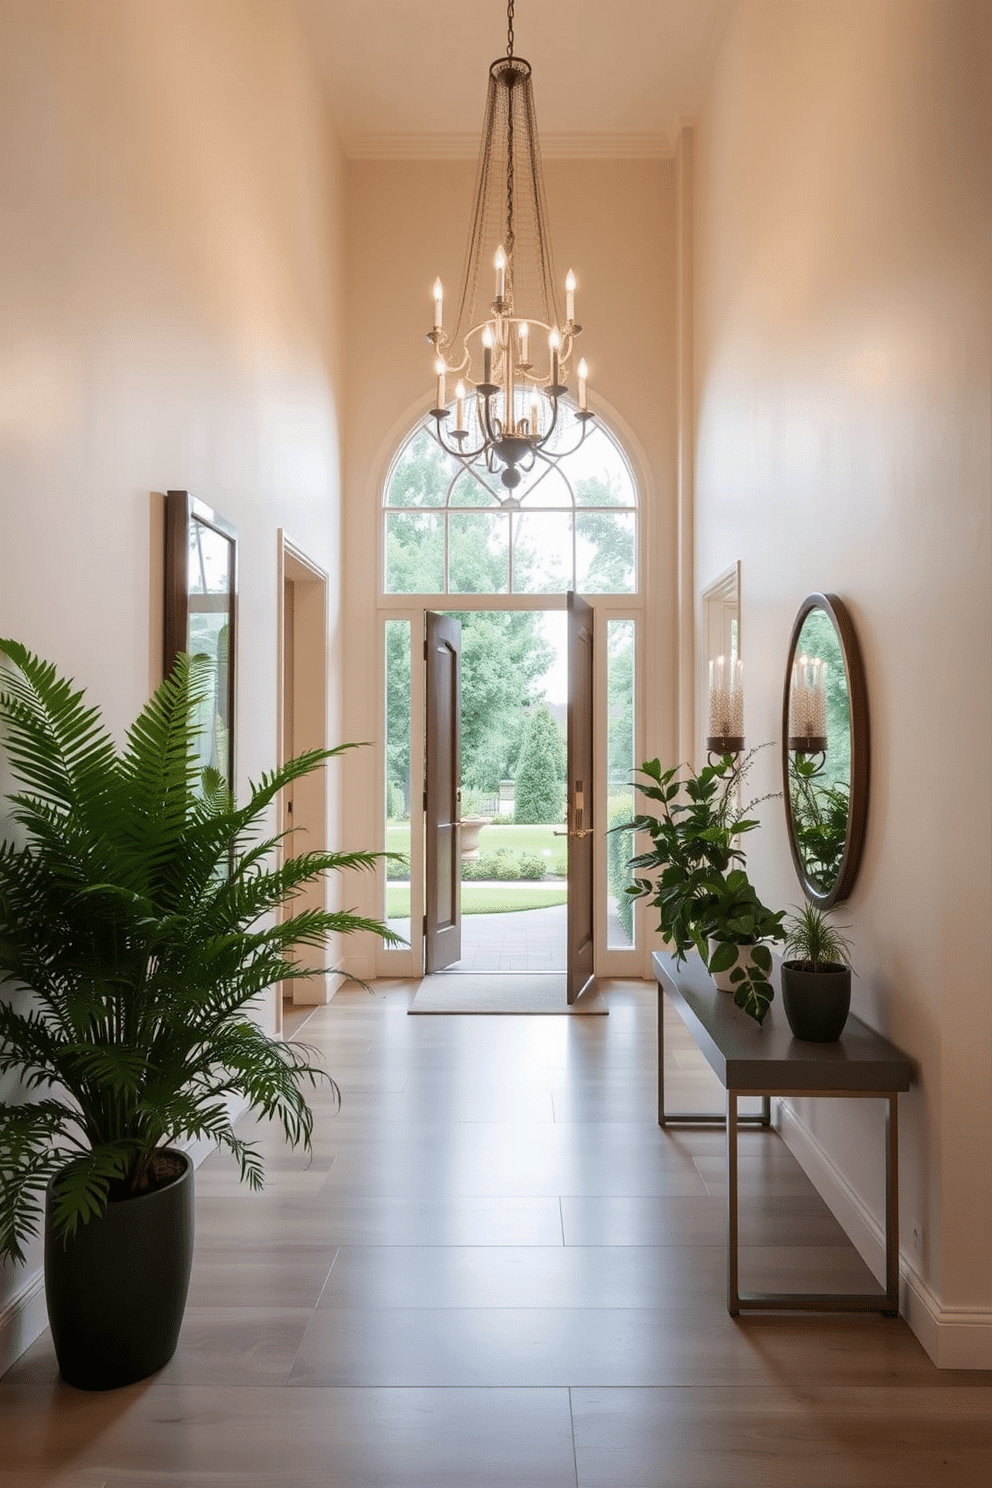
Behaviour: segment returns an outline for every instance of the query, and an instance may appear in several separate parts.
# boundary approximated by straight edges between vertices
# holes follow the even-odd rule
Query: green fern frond
[[[231,1131],[227,1101],[235,1095],[281,1126],[289,1142],[309,1144],[313,1118],[304,1093],[327,1076],[306,1052],[270,1038],[247,1017],[254,999],[285,977],[320,973],[295,967],[294,951],[359,929],[402,944],[387,925],[343,910],[276,914],[308,884],[330,873],[370,870],[384,855],[364,852],[306,853],[280,861],[281,834],[266,834],[272,805],[282,789],[355,746],[310,752],[261,777],[242,806],[235,803],[221,779],[200,769],[195,718],[210,681],[202,659],[181,657],[132,725],[120,754],[82,692],[14,640],[0,645],[0,712],[9,762],[18,790],[11,803],[24,840],[0,843],[0,1072],[15,1076],[37,1100],[0,1112],[0,1255],[22,1257],[49,1179],[72,1159],[59,1185],[55,1229],[66,1236],[101,1210],[113,1183],[139,1190],[162,1143],[209,1137],[233,1151],[246,1182],[261,1183],[260,1156]]]

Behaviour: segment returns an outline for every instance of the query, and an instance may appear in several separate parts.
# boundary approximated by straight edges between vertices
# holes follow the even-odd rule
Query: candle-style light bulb
[[[494,265],[496,273],[496,299],[502,302],[505,292],[505,274],[507,261],[505,251],[501,243],[494,254]]]
[[[549,334],[549,345],[551,353],[551,386],[558,386],[559,380],[559,355],[561,339],[558,329],[554,327]]]
[[[580,411],[587,411],[587,389],[588,367],[585,358],[581,358],[577,366],[578,384],[578,399]]]
[[[440,279],[436,278],[433,286],[434,310],[434,330],[439,332],[442,328],[443,320],[443,288]]]
[[[465,387],[463,382],[460,379],[456,385],[455,395],[456,397],[456,414],[455,425],[456,431],[462,431],[464,428],[464,411]]]
[[[494,341],[491,325],[487,323],[482,334],[482,339],[484,359],[483,382],[491,385],[492,375],[492,352]]]
[[[569,323],[574,323],[574,298],[576,282],[574,273],[570,268],[565,279],[566,293],[566,318]]]
[[[446,365],[443,358],[438,358],[435,363],[435,370],[437,378],[437,385],[436,408],[441,409],[445,408],[445,381]]]
[[[527,322],[521,322],[518,329],[519,358],[521,366],[525,366],[529,364],[528,350],[529,348],[529,326]]]

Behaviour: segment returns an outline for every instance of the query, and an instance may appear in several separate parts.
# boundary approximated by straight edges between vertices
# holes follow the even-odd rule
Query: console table
[[[854,1016],[849,1017],[841,1040],[824,1045],[794,1039],[777,997],[760,1025],[735,1006],[732,996],[716,989],[700,958],[694,954],[680,968],[672,955],[658,952],[652,958],[658,986],[658,1124],[716,1122],[727,1125],[727,1202],[728,1310],[732,1316],[746,1310],[878,1311],[889,1317],[898,1316],[898,1181],[897,1096],[911,1086],[912,1066],[906,1055]],[[738,1193],[737,1148],[738,1126],[745,1120],[769,1125],[771,1096],[813,1096],[880,1099],[886,1101],[885,1205],[886,1285],[885,1294],[740,1293],[738,1277]],[[663,1014],[666,994],[726,1091],[726,1114],[666,1113],[664,1099],[664,1049]],[[740,1096],[763,1097],[762,1117],[739,1117],[736,1104]]]

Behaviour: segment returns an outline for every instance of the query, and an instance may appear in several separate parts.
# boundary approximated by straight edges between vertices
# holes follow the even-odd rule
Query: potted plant
[[[370,868],[381,854],[306,852],[276,862],[279,838],[261,835],[266,815],[281,789],[351,746],[309,752],[260,779],[244,806],[237,806],[215,772],[197,766],[195,717],[210,685],[209,662],[180,656],[118,748],[81,692],[16,641],[0,640],[0,708],[10,769],[18,785],[7,841],[0,842],[0,1055],[0,1075],[13,1075],[34,1098],[0,1107],[0,1259],[21,1260],[46,1211],[46,1295],[62,1377],[83,1389],[106,1389],[141,1379],[166,1363],[175,1350],[185,1305],[193,1239],[192,1164],[175,1143],[207,1137],[231,1150],[244,1180],[257,1189],[263,1182],[261,1155],[231,1125],[229,1097],[281,1123],[288,1142],[309,1147],[313,1118],[303,1092],[324,1076],[306,1047],[271,1039],[247,1014],[258,995],[284,978],[316,975],[291,962],[293,949],[362,928],[396,941],[385,925],[347,913],[312,909],[280,914],[303,885],[332,870]]]
[[[694,947],[718,984],[733,992],[735,1003],[760,1023],[774,995],[770,980],[771,956],[765,941],[783,939],[783,913],[764,907],[746,873],[746,857],[738,838],[760,824],[748,814],[763,798],[752,799],[743,810],[737,803],[738,788],[746,778],[756,750],[751,750],[738,762],[730,754],[696,772],[679,766],[662,772],[659,760],[646,761],[640,771],[650,783],[637,782],[637,788],[660,807],[659,812],[639,815],[620,829],[648,833],[652,847],[629,860],[636,879],[626,892],[633,898],[647,896],[659,913],[659,929],[672,946],[679,965]],[[657,876],[639,876],[637,870],[648,869]]]
[[[851,985],[850,946],[841,931],[818,906],[808,903],[787,918],[781,978],[783,1005],[794,1037],[811,1042],[832,1042],[840,1038],[850,1009]]]

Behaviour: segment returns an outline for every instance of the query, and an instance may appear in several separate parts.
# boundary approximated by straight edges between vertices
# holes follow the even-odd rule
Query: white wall
[[[990,844],[990,225],[992,9],[981,0],[741,0],[726,38],[696,140],[696,572],[700,584],[742,558],[749,739],[777,739],[785,656],[794,615],[806,592],[832,590],[848,604],[865,654],[872,733],[872,779],[865,861],[847,909],[856,954],[855,1010],[917,1061],[917,1084],[902,1101],[901,1218],[911,1323],[942,1364],[992,1364],[992,1199]],[[849,1217],[870,1229],[882,1216],[881,1110],[873,1103],[807,1102],[795,1138]],[[760,888],[778,905],[799,899],[778,802],[751,850]],[[759,785],[780,785],[777,760],[767,759]],[[923,1223],[922,1249],[913,1248],[911,1224]]]
[[[331,576],[334,672],[329,733],[339,735],[339,564],[344,166],[291,6],[278,0],[172,0],[160,6],[134,0],[0,0],[0,634],[16,636],[84,684],[118,733],[131,720],[161,675],[161,492],[187,488],[237,524],[240,537],[238,748],[240,782],[273,765],[276,757],[276,528],[282,526]],[[0,1270],[0,1340],[31,1274]],[[340,831],[334,806],[330,841]]]
[[[390,456],[433,401],[432,351],[424,338],[432,323],[432,286],[436,275],[445,283],[446,304],[455,305],[473,203],[475,161],[361,161],[348,163],[348,352],[345,534],[346,733],[350,739],[376,739],[382,683],[376,665],[375,605],[379,582],[379,507]],[[578,278],[577,311],[583,327],[582,350],[590,365],[590,406],[599,398],[623,417],[617,429],[640,467],[647,521],[644,560],[652,597],[646,621],[652,656],[647,730],[651,754],[674,747],[675,601],[675,199],[673,162],[666,160],[614,161],[547,160],[544,165],[551,231],[559,275],[572,265]],[[356,763],[362,787],[347,794],[345,835],[352,846],[367,844],[381,833],[381,791],[371,751]],[[360,950],[356,937],[348,943],[349,967],[364,976],[373,974],[372,944]],[[376,913],[375,887],[369,882],[363,907]]]

